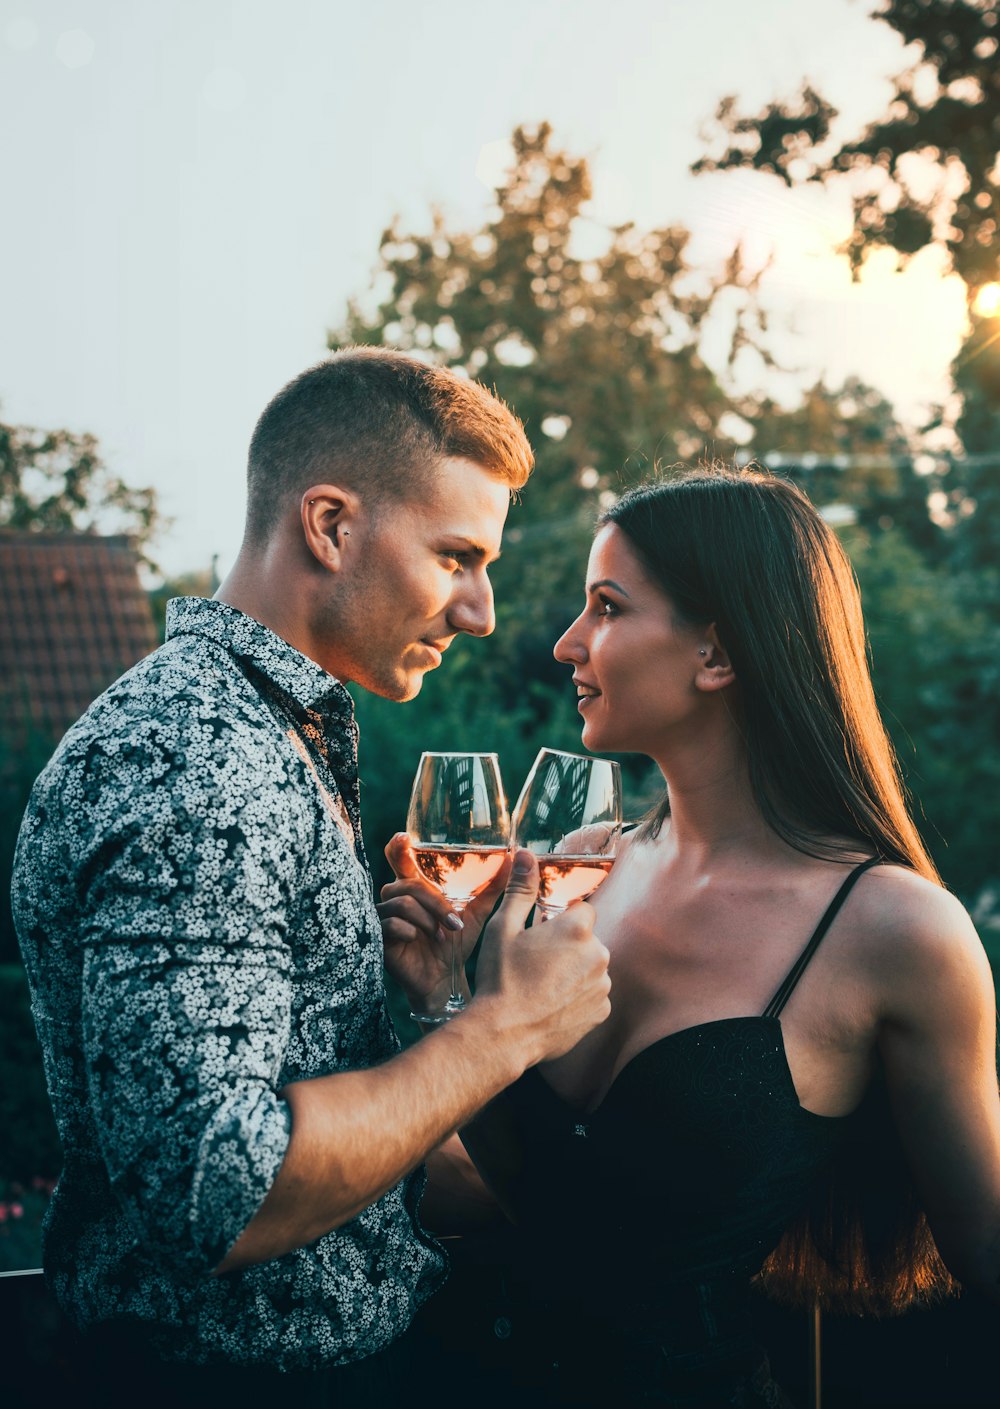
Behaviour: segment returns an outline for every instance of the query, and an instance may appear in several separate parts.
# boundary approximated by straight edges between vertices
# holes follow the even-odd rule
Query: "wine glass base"
[[[409,1017],[415,1022],[426,1025],[441,1025],[447,1022],[464,1011],[467,1005],[466,1001],[461,998],[449,999],[442,1009],[429,1012],[423,1012],[411,1011]]]

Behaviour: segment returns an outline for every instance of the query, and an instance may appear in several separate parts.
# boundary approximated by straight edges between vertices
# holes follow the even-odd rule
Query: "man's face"
[[[400,702],[418,695],[426,672],[441,664],[441,654],[459,632],[485,637],[494,629],[493,593],[486,569],[497,558],[510,500],[509,486],[470,460],[453,458],[440,461],[427,493],[411,500],[383,502],[350,532],[330,618],[331,659],[327,667],[343,681],[354,681],[371,692]]]

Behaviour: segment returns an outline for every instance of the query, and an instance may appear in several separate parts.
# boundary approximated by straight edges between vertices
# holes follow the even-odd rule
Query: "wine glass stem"
[[[454,932],[452,940],[450,995],[448,1002],[448,1007],[457,1007],[464,1006],[464,998],[461,993],[460,987],[464,969],[463,956],[463,932],[459,930]],[[462,901],[452,901],[452,912],[461,915],[465,908],[466,902]]]

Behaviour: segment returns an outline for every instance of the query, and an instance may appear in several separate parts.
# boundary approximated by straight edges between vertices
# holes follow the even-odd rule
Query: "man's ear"
[[[697,688],[709,692],[725,688],[733,684],[736,677],[728,652],[720,640],[715,624],[713,623],[701,633],[697,645],[698,662],[695,682]]]
[[[329,571],[342,570],[346,555],[351,552],[351,535],[357,524],[359,516],[359,500],[353,491],[327,483],[310,486],[303,494],[300,505],[300,514],[304,538],[309,550],[319,563]]]

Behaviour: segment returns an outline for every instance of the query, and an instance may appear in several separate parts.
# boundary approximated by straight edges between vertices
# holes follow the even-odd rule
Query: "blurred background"
[[[550,647],[577,611],[595,514],[659,465],[753,458],[801,484],[841,535],[862,585],[876,686],[925,840],[947,883],[972,910],[991,956],[1000,963],[1000,92],[998,12],[987,0],[884,0],[874,14],[853,0],[706,0],[696,8],[677,0],[512,0],[502,9],[437,0],[424,5],[135,0],[0,0],[0,164],[6,216],[0,224],[0,791],[0,1267],[38,1266],[38,1225],[60,1163],[6,899],[11,853],[28,788],[62,732],[100,690],[156,643],[169,596],[212,592],[240,547],[245,452],[256,416],[282,383],[336,346],[383,342],[460,369],[496,388],[525,421],[538,467],[511,516],[495,578],[499,629],[489,641],[458,641],[411,705],[359,697],[366,840],[373,859],[404,819],[411,775],[423,748],[496,749],[513,795],[539,746],[577,747],[575,696]],[[632,816],[653,801],[657,781],[643,760],[623,759]]]

